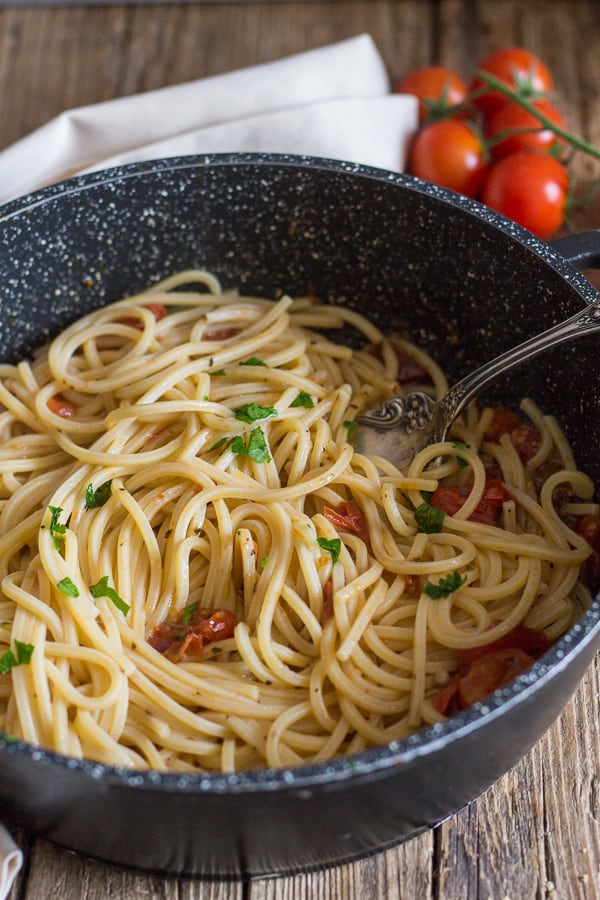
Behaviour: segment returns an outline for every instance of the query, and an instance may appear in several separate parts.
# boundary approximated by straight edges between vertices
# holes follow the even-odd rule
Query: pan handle
[[[581,271],[586,268],[600,268],[600,230],[588,230],[562,237],[551,242],[551,246]]]

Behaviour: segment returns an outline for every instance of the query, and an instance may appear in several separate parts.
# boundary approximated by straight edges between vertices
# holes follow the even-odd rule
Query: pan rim
[[[40,767],[57,766],[77,772],[82,777],[129,788],[165,792],[207,794],[263,793],[311,788],[323,784],[346,785],[386,774],[390,768],[400,765],[404,767],[449,745],[482,728],[508,710],[530,699],[578,654],[590,644],[600,645],[600,594],[591,606],[530,670],[481,702],[441,723],[424,728],[405,738],[349,756],[293,768],[249,770],[230,774],[212,773],[176,773],[126,769],[88,760],[81,760],[41,748],[0,733],[0,752],[23,755]],[[269,153],[220,153],[166,158],[134,163],[77,176],[0,205],[0,240],[2,225],[28,215],[38,208],[112,183],[166,173],[222,167],[241,168],[314,170],[389,184],[433,198],[486,222],[535,255],[557,272],[587,304],[600,299],[600,293],[570,262],[552,247],[515,223],[476,201],[409,175],[363,165],[320,157]]]

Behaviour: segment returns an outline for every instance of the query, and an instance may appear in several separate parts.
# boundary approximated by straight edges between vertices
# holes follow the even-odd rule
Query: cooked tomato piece
[[[507,648],[490,652],[476,659],[470,664],[467,674],[461,677],[459,683],[459,694],[464,709],[487,696],[495,690],[507,684],[520,674],[530,668],[534,661],[533,657],[518,648]]]
[[[492,418],[488,427],[484,434],[485,440],[490,442],[497,443],[502,435],[510,432],[521,423],[521,418],[515,411],[507,407],[499,407],[494,410]]]
[[[370,537],[367,524],[362,512],[355,504],[344,501],[337,508],[323,507],[323,514],[332,524],[341,529],[356,535],[370,548]]]
[[[150,311],[154,316],[155,320],[159,321],[167,316],[167,310],[164,304],[158,303],[148,303],[143,307]],[[143,322],[139,317],[133,316],[127,316],[118,320],[119,324],[123,324],[137,329],[138,330],[143,330]]]
[[[219,341],[228,339],[238,334],[241,329],[229,326],[225,326],[223,327],[214,327],[205,329],[202,335],[202,340],[209,341]]]
[[[539,430],[533,425],[526,423],[522,423],[512,429],[510,433],[511,440],[521,459],[525,462],[529,461],[537,452],[541,445],[542,439]]]
[[[525,671],[551,646],[545,633],[541,630],[518,625],[501,638],[488,644],[463,650],[459,653],[460,667],[458,674],[440,691],[432,699],[432,704],[437,711],[446,716],[451,715],[481,700],[495,690],[507,684],[520,674]]]
[[[433,697],[431,701],[434,708],[442,715],[449,716],[460,711],[462,708],[459,690],[460,678],[458,675],[449,681],[447,685]]]
[[[531,628],[524,625],[518,625],[505,635],[493,642],[477,647],[470,648],[460,651],[461,667],[467,666],[475,660],[489,653],[506,649],[519,649],[536,659],[550,648],[550,642],[543,630]]]
[[[592,547],[592,552],[584,564],[585,581],[591,592],[596,593],[600,588],[600,516],[592,514],[588,514],[580,518],[576,526],[576,532],[582,536]]]
[[[500,519],[502,504],[510,497],[501,481],[494,479],[487,479],[482,497],[469,519],[471,521],[492,525],[497,525]],[[447,514],[451,516],[460,510],[472,491],[472,485],[464,486],[439,486],[430,498],[430,505],[440,508]]]
[[[323,599],[322,622],[324,625],[333,615],[333,583],[331,579],[328,579],[323,586]]]
[[[72,403],[67,400],[60,394],[56,394],[49,398],[47,402],[47,405],[51,412],[64,418],[70,418],[75,414],[76,408]]]
[[[235,615],[228,610],[220,609],[213,610],[202,608],[193,609],[189,607],[182,612],[177,619],[164,621],[154,629],[148,637],[148,643],[173,662],[196,660],[202,660],[204,646],[215,641],[232,637],[237,623]]]
[[[587,514],[579,519],[576,528],[577,533],[583,537],[592,547],[595,550],[600,550],[600,516],[592,514]]]

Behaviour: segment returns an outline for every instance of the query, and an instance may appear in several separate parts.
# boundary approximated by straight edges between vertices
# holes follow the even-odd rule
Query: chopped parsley
[[[48,508],[51,514],[50,531],[56,549],[61,550],[64,544],[66,528],[66,524],[61,524],[58,520],[63,510],[60,507],[50,506]]]
[[[277,410],[273,407],[264,407],[256,403],[249,403],[233,410],[236,419],[251,424],[258,420],[278,415]]]
[[[238,435],[230,440],[229,446],[233,452],[237,455],[242,455],[242,456],[247,454],[247,448],[243,436]]]
[[[216,450],[226,449],[225,445],[227,445],[230,439],[227,437],[223,437],[215,442],[209,449],[208,447],[208,453]]]
[[[260,359],[254,356],[253,356],[238,365],[245,366],[256,366],[267,367],[267,363]]]
[[[338,538],[329,540],[320,536],[317,540],[318,545],[324,550],[330,553],[332,558],[333,563],[336,563],[339,557],[341,549],[341,540]]]
[[[190,623],[193,613],[197,611],[199,607],[199,602],[194,602],[194,603],[187,605],[184,609],[180,618],[181,624],[186,625]]]
[[[426,534],[439,533],[442,529],[445,516],[445,512],[441,508],[430,505],[427,501],[423,501],[414,511],[414,516],[418,527],[418,531]]]
[[[6,674],[14,667],[25,664],[29,664],[34,650],[34,646],[15,640],[15,652],[9,649],[0,657],[0,675]]]
[[[442,577],[437,584],[428,580],[423,589],[426,594],[433,599],[440,599],[448,597],[462,586],[466,580],[466,576],[461,576],[456,570]]]
[[[260,563],[263,568],[269,563],[270,559],[271,558],[267,555],[261,559]]]
[[[295,399],[290,403],[290,407],[301,407],[309,409],[314,407],[314,403],[311,396],[305,391],[300,391]]]
[[[470,444],[462,441],[456,441],[453,445],[454,448],[470,449]],[[468,462],[460,456],[457,456],[456,459],[459,466],[464,467],[468,466]]]
[[[221,369],[213,371],[214,372],[208,373],[212,376],[222,376],[226,375],[226,371],[223,367]]]
[[[63,593],[67,595],[75,598],[79,596],[79,591],[77,587],[69,577],[65,577],[60,581],[57,584],[58,589]]]
[[[231,450],[238,456],[248,456],[256,462],[261,463],[267,463],[271,461],[271,456],[263,433],[260,427],[256,426],[249,434],[247,444],[243,435],[237,435],[231,439],[228,445]]]
[[[108,585],[108,576],[103,576],[98,582],[90,587],[90,592],[94,598],[106,597],[125,615],[129,614],[130,607],[118,594],[114,589]]]
[[[90,509],[102,507],[107,501],[111,494],[111,488],[112,480],[108,480],[95,490],[91,484],[88,484],[86,488],[85,503],[85,508],[89,510]]]
[[[357,427],[357,422],[350,420],[344,420],[343,425],[347,431],[347,436],[350,441],[354,437]]]
[[[271,461],[271,457],[268,449],[264,435],[261,429],[257,427],[250,432],[247,452],[249,457],[255,461],[261,463],[266,463]]]

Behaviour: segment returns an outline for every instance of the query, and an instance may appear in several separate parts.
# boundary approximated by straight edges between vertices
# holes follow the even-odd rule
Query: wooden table
[[[222,2],[182,5],[171,4],[43,7],[14,0],[16,6],[0,8],[0,147],[4,147],[65,109],[226,71],[367,32],[374,37],[394,81],[411,68],[433,62],[448,65],[469,76],[475,62],[496,47],[518,44],[537,52],[553,70],[559,91],[558,103],[572,128],[600,147],[600,12],[596,0],[340,0],[301,2]],[[556,723],[520,764],[473,804],[444,823],[401,846],[359,862],[315,873],[239,884],[222,884],[122,871],[84,859],[28,835],[16,834],[25,852],[25,865],[10,898],[73,900],[155,898],[235,898],[239,900],[339,898],[428,900],[514,900],[592,898],[600,897],[600,778],[599,669],[597,663],[588,672],[579,690]],[[600,206],[594,202],[578,220],[577,227],[600,227]],[[580,156],[573,167],[582,184],[598,173],[596,167]]]

